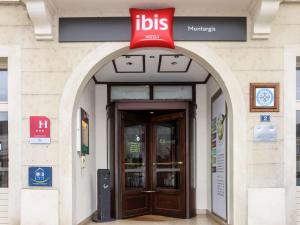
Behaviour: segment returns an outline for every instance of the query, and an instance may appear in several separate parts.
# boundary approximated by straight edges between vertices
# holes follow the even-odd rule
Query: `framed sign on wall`
[[[52,167],[46,166],[48,167],[42,167],[30,166],[28,169],[28,185],[31,186],[39,186],[52,187]]]
[[[83,109],[81,108],[80,112],[81,130],[81,154],[84,155],[89,154],[89,116],[87,112]]]
[[[279,83],[251,83],[250,86],[250,112],[279,112]]]
[[[51,129],[50,119],[45,116],[30,116],[29,121],[30,119],[30,136],[29,143],[34,144],[49,144],[51,143],[50,134],[50,127]]]
[[[224,94],[220,88],[214,95],[211,100],[211,190],[212,212],[215,215],[225,221],[227,221],[227,170],[227,107]]]

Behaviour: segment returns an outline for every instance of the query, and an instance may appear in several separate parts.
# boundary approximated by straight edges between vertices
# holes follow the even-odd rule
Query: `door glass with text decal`
[[[145,184],[145,164],[146,157],[145,153],[144,132],[144,125],[142,124],[133,125],[127,124],[124,129],[125,141],[125,179],[125,186],[126,190],[130,189],[139,188],[144,188]]]

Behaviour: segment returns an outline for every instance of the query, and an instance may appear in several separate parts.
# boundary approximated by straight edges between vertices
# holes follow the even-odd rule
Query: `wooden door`
[[[121,195],[122,209],[121,218],[125,218],[147,214],[150,214],[151,206],[150,208],[151,200],[147,191],[150,185],[148,177],[148,166],[147,135],[147,123],[146,118],[138,113],[123,111],[125,112],[121,112],[121,159],[120,157],[121,167],[120,175],[121,183]]]
[[[152,152],[152,185],[151,189],[156,191],[151,195],[152,205],[152,213],[155,214],[167,216],[185,218],[186,216],[186,211],[185,164],[185,112],[180,112],[176,113],[173,113],[156,116],[151,117],[151,145],[150,145]]]

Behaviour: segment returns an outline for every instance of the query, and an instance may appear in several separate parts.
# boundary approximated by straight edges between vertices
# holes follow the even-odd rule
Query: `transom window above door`
[[[173,84],[167,85],[163,84],[159,85],[150,85],[144,84],[146,85],[109,85],[108,90],[109,102],[115,101],[130,100],[177,100],[194,101],[194,94],[195,85],[191,84],[189,85],[185,84],[179,85],[171,85]]]
[[[300,67],[296,69],[296,99],[297,101],[300,100]]]
[[[8,80],[7,63],[7,59],[5,58],[0,58],[0,102],[7,102],[8,98]]]

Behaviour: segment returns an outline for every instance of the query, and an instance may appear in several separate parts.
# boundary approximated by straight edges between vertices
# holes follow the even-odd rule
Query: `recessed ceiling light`
[[[150,114],[154,114],[154,112],[152,111],[150,111]]]
[[[127,63],[125,64],[130,66],[134,63],[130,62],[126,62]]]
[[[177,62],[174,61],[170,63],[173,65],[177,65]]]

